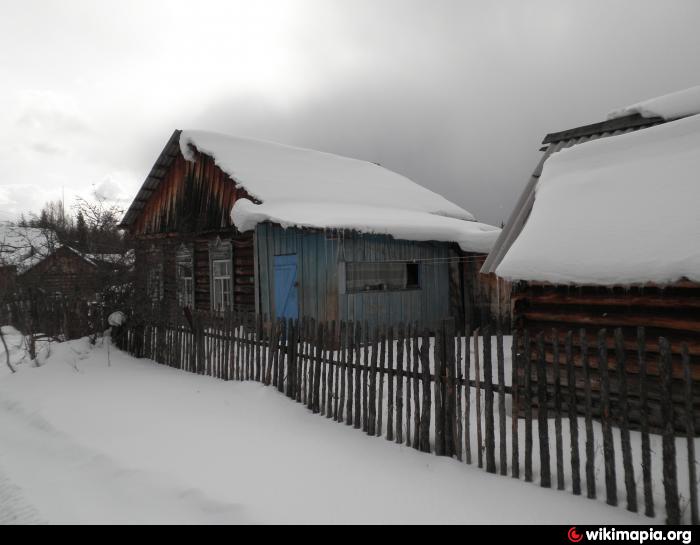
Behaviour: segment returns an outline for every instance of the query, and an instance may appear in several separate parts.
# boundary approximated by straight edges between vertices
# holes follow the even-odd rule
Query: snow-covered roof
[[[700,114],[637,131],[583,143],[552,155],[544,164],[531,212],[520,234],[496,269],[497,275],[513,280],[546,281],[554,283],[603,285],[665,284],[684,279],[700,282],[700,215],[696,209],[700,200]]]
[[[613,119],[619,118],[635,114],[639,114],[645,117],[660,117],[666,120],[672,120],[700,113],[700,85],[683,90],[671,93],[658,97],[639,102],[635,104],[614,110],[608,114],[607,119]]]
[[[8,222],[0,222],[0,266],[16,266],[18,273],[24,272],[48,255],[57,245],[54,233],[48,230],[36,228],[16,226]]]
[[[261,221],[272,221],[287,226],[357,230],[361,232],[387,234],[399,238],[414,240],[431,240],[457,242],[466,251],[487,252],[496,240],[500,229],[476,222],[472,214],[441,196],[398,174],[376,164],[323,152],[256,140],[199,131],[181,131],[179,148],[186,159],[195,160],[191,147],[213,158],[216,164],[261,205],[243,198],[237,201],[232,211],[232,221],[242,231],[253,229]]]

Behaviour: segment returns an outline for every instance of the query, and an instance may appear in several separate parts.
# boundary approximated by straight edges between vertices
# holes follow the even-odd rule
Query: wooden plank
[[[551,488],[551,473],[549,443],[548,416],[548,410],[546,366],[544,355],[544,335],[541,331],[537,337],[537,348],[538,360],[537,364],[538,390],[538,429],[540,461],[540,483],[542,487]]]
[[[355,336],[354,331],[356,323],[350,322],[347,328],[347,341],[346,345],[347,355],[347,397],[346,420],[346,425],[351,426],[353,423],[353,402],[354,398],[353,389],[353,380],[354,344],[354,340]]]
[[[362,378],[362,430],[367,434],[369,430],[369,396],[368,387],[369,389],[368,371],[370,364],[369,352],[370,338],[370,332],[367,320],[364,323],[363,363]]]
[[[623,465],[626,494],[627,496],[627,510],[634,512],[638,512],[637,501],[636,485],[634,477],[634,470],[630,437],[629,409],[627,391],[627,375],[625,371],[625,356],[624,342],[622,330],[618,328],[614,333],[616,348],[616,353],[618,372],[617,374],[619,395],[618,404],[620,435]]]
[[[561,372],[559,350],[558,334],[556,329],[552,331],[552,335],[554,350],[553,356],[554,358],[552,370],[554,374],[554,401],[555,423],[555,450],[557,477],[557,490],[564,490],[564,474],[563,451],[562,420]]]
[[[648,380],[646,368],[645,345],[645,331],[643,327],[637,328],[638,358],[640,370],[639,392],[641,437],[643,485],[644,490],[645,510],[645,515],[649,517],[655,517],[654,501],[652,488],[651,465],[651,453],[649,432],[648,413],[644,410],[647,406]]]
[[[456,425],[457,427],[455,441],[457,458],[461,461],[463,460],[463,451],[462,447],[463,443],[462,399],[463,380],[462,361],[462,332],[458,330],[455,338],[456,346],[456,370],[457,374],[456,379]],[[466,388],[470,388],[467,384]]]
[[[532,449],[533,445],[532,430],[532,383],[531,352],[529,330],[524,330],[523,338],[524,386],[523,385],[525,410],[525,452],[524,475],[526,482],[532,482],[533,478],[532,461]]]
[[[499,445],[500,475],[507,475],[507,449],[506,426],[505,388],[505,365],[504,356],[503,335],[499,319],[499,325],[496,338],[497,342],[497,367],[499,407],[498,411],[499,425]]]
[[[693,415],[693,385],[691,377],[690,364],[690,359],[687,344],[682,347],[682,355],[685,379],[684,384],[685,410],[684,417],[686,430],[687,446],[687,457],[689,469],[689,487],[690,503],[691,525],[699,525],[698,506],[698,497],[695,450],[695,427]]]
[[[430,442],[431,401],[430,372],[430,338],[426,329],[423,334],[420,352],[420,357],[422,372],[422,406],[420,430],[420,451],[429,453],[431,451]]]
[[[340,385],[337,416],[337,422],[344,422],[344,414],[346,399],[345,395],[346,393],[347,357],[347,337],[348,325],[346,321],[341,321],[340,330],[340,362],[341,362],[339,371],[340,377]]]
[[[434,380],[433,384],[434,392],[434,416],[435,433],[434,437],[435,445],[435,454],[440,457],[445,455],[444,427],[445,423],[444,418],[443,385],[443,354],[442,345],[444,338],[444,334],[442,329],[443,323],[436,328],[434,340]]]
[[[610,389],[609,372],[607,366],[607,348],[606,337],[607,333],[605,329],[600,329],[598,336],[598,346],[599,360],[601,364],[600,370],[601,376],[601,420],[603,435],[603,448],[605,472],[606,494],[606,504],[617,506],[617,490],[614,447],[612,431],[612,420],[610,398]]]
[[[367,433],[372,436],[376,435],[377,415],[377,376],[378,356],[379,334],[378,326],[374,326],[372,337],[372,350],[370,367],[369,386],[369,420],[367,428]]]
[[[519,413],[520,409],[519,396],[520,389],[519,373],[521,358],[518,348],[518,344],[520,339],[518,330],[514,328],[512,336],[511,362],[511,378],[512,392],[511,415],[511,474],[513,478],[519,479],[520,475],[519,450]],[[467,346],[467,355],[469,351]]]
[[[592,421],[592,403],[590,373],[590,369],[588,357],[588,347],[585,329],[580,329],[580,347],[583,364],[584,378],[585,407],[586,459],[586,465],[585,470],[586,474],[587,496],[590,499],[596,498],[596,489],[594,463],[594,439]]]
[[[383,433],[384,398],[384,382],[386,371],[386,332],[384,326],[382,326],[380,331],[379,354],[379,369],[378,382],[378,408],[377,419],[376,436],[381,437]]]
[[[668,341],[662,337],[660,341],[661,350],[660,361],[661,377],[664,396],[662,404],[663,432],[662,445],[664,494],[666,509],[666,523],[670,525],[677,525],[681,522],[678,492],[673,408],[672,403],[672,387],[670,357],[671,353]]]
[[[398,326],[396,361],[396,410],[396,442],[400,444],[403,443],[403,414],[404,392],[403,388],[404,376],[403,372],[404,360],[404,353],[405,331],[403,321]]]
[[[354,421],[354,428],[359,429],[361,428],[362,418],[361,394],[362,396],[361,375],[362,372],[361,367],[362,361],[361,356],[362,334],[362,325],[357,321],[355,331],[355,341],[354,345],[355,351],[355,381],[354,392],[355,396],[354,403],[355,414]]]
[[[479,330],[477,329],[473,331],[474,348],[475,370],[475,376],[476,388],[475,392],[476,400],[476,415],[477,437],[477,453],[478,467],[483,468],[483,452],[482,447],[483,443],[482,436],[481,400],[481,377],[480,366],[479,343]]]
[[[471,438],[471,387],[470,383],[471,365],[471,333],[468,326],[465,332],[464,365],[465,369],[465,408],[464,421],[465,461],[468,465],[472,463]]]
[[[572,475],[572,491],[574,495],[581,495],[581,489],[580,467],[579,448],[579,435],[576,387],[574,376],[575,371],[573,361],[573,334],[570,330],[566,335],[565,344],[565,352],[567,371],[567,375],[568,397],[567,401],[569,424],[571,467]]]
[[[388,345],[387,368],[387,379],[388,383],[387,398],[387,402],[388,406],[387,411],[387,432],[386,439],[390,441],[394,441],[394,331],[393,327],[389,327],[388,332]]]
[[[482,328],[483,352],[483,366],[485,393],[484,392],[485,401],[484,405],[485,427],[484,425],[485,437],[486,471],[490,473],[496,473],[495,450],[494,408],[493,373],[491,351],[491,339],[490,328],[488,325]]]
[[[405,389],[405,406],[406,410],[405,417],[405,426],[406,430],[405,437],[405,442],[407,446],[411,446],[411,384],[410,375],[412,358],[411,343],[412,332],[411,323],[406,323],[405,348],[406,372],[407,370]]]

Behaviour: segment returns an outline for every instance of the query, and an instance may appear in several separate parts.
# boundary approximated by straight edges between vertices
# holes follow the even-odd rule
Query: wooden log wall
[[[574,331],[574,349],[580,349],[582,344],[582,331],[589,346],[595,346],[599,329],[606,328],[606,361],[601,361],[602,352],[592,350],[589,355],[591,395],[594,402],[593,415],[599,415],[601,411],[603,385],[601,378],[601,369],[605,364],[613,371],[617,370],[614,330],[620,328],[623,335],[624,372],[629,384],[629,397],[636,400],[639,395],[640,375],[643,367],[651,379],[647,386],[645,411],[632,410],[629,416],[630,424],[635,428],[641,427],[643,415],[652,428],[659,429],[662,421],[662,403],[663,395],[659,361],[661,336],[668,340],[671,350],[673,401],[674,412],[682,411],[684,401],[680,394],[683,375],[681,348],[685,342],[692,357],[700,356],[700,284],[682,283],[666,288],[651,287],[622,289],[610,289],[594,287],[569,287],[521,283],[513,287],[513,319],[519,333],[528,330],[533,335],[543,334],[545,360],[549,366],[556,365],[554,353],[555,341],[562,343],[569,329]],[[584,392],[584,363],[581,354],[575,354],[573,358],[577,391]],[[643,326],[645,331],[645,357],[640,360],[636,329]],[[696,394],[692,406],[696,426],[700,425],[700,394]],[[690,368],[696,392],[700,392],[700,364]],[[623,393],[619,391],[617,381],[613,381],[609,395],[617,406]],[[554,387],[550,379],[547,386],[551,391]],[[535,363],[537,355],[533,352],[530,356]]]
[[[475,331],[473,345],[469,331],[456,330],[451,319],[434,325],[435,336],[413,324],[371,327],[359,322],[317,322],[312,319],[269,321],[264,317],[232,314],[217,317],[198,312],[187,321],[178,316],[155,315],[112,332],[120,349],[183,370],[227,380],[254,380],[270,385],[315,413],[375,436],[425,452],[473,463],[472,451],[478,454],[479,466],[491,473],[535,482],[540,486],[582,494],[584,479],[588,498],[637,512],[643,503],[645,516],[658,517],[661,506],[667,524],[698,523],[698,509],[694,422],[690,400],[696,395],[691,370],[698,362],[686,343],[681,344],[682,389],[677,393],[671,386],[673,379],[671,342],[661,337],[657,351],[651,353],[664,386],[660,391],[662,412],[658,436],[645,424],[639,434],[630,428],[631,415],[644,406],[653,376],[645,373],[635,386],[621,370],[627,342],[636,342],[643,368],[647,353],[643,328],[631,340],[619,328],[613,332],[613,347],[608,347],[608,331],[599,329],[590,345],[586,333],[578,340],[571,330],[561,338],[555,334],[554,360],[561,363],[557,374],[546,358],[546,340],[543,331],[514,335],[510,360],[501,330]],[[599,370],[602,386],[598,402],[591,397],[591,361],[602,354],[612,359]],[[575,388],[576,357],[583,361],[583,393]],[[674,410],[674,394],[683,396],[685,410]],[[592,413],[600,402],[603,409],[598,419]],[[605,456],[596,454],[595,445],[602,445]],[[522,411],[526,414],[524,425],[517,425]],[[583,403],[585,418],[576,417]],[[643,484],[637,487],[636,476],[642,474]],[[554,389],[546,388],[550,375]]]

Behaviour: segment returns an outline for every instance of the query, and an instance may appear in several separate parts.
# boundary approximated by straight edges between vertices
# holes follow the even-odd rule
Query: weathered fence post
[[[544,340],[544,333],[540,332],[537,336],[537,358],[538,422],[539,448],[540,460],[540,478],[541,486],[547,488],[551,488],[551,474],[549,444],[548,415],[547,382],[547,376]]]
[[[484,389],[485,401],[484,405],[485,427],[485,435],[486,471],[490,473],[496,473],[495,452],[494,408],[494,397],[492,364],[491,349],[491,340],[490,327],[487,325],[482,327],[483,356]]]
[[[598,362],[601,384],[601,416],[603,436],[603,446],[605,473],[606,491],[606,503],[613,506],[617,506],[617,489],[615,465],[615,456],[612,432],[609,371],[607,349],[607,330],[601,329],[598,334]]]
[[[518,347],[519,339],[518,330],[514,328],[512,337],[511,358],[511,437],[512,450],[511,455],[512,459],[511,464],[512,468],[511,472],[513,478],[519,479],[520,475],[519,450],[519,413],[520,409],[519,404],[519,392],[520,388],[519,373],[519,363],[521,359]]]
[[[497,375],[498,379],[499,417],[499,443],[500,475],[507,475],[507,449],[506,426],[505,389],[505,367],[504,356],[503,335],[500,320],[499,318],[497,333]]]
[[[430,432],[431,410],[431,396],[430,373],[430,336],[426,329],[423,335],[420,356],[422,371],[422,394],[423,392],[420,432],[420,450],[423,452],[430,452]]]
[[[634,478],[634,470],[630,437],[629,421],[628,392],[627,386],[626,357],[623,334],[621,329],[617,328],[614,333],[617,371],[619,400],[618,402],[620,418],[619,419],[621,444],[625,484],[627,499],[627,509],[632,512],[637,512],[636,484]]]
[[[574,495],[581,495],[581,489],[580,465],[579,450],[579,435],[577,403],[577,394],[575,368],[573,352],[573,332],[569,331],[566,335],[565,342],[565,352],[567,371],[568,400],[567,404],[569,421],[570,443],[572,478],[572,491]]]
[[[671,350],[669,341],[665,338],[659,338],[660,358],[659,366],[660,370],[662,397],[661,406],[663,439],[662,440],[663,470],[663,480],[665,496],[666,513],[667,513],[666,523],[673,525],[680,524],[680,510],[678,492],[674,425],[673,402],[673,384]]]
[[[695,429],[693,409],[693,399],[692,379],[689,352],[687,343],[683,343],[681,347],[681,353],[683,370],[684,386],[684,395],[685,425],[687,441],[687,454],[689,470],[689,481],[691,524],[695,525],[699,525],[698,510],[698,498],[696,468],[695,453]]]
[[[585,470],[586,474],[587,496],[590,499],[596,498],[596,487],[594,465],[594,441],[592,421],[592,399],[591,388],[590,365],[588,354],[588,349],[587,334],[585,329],[580,329],[580,347],[584,379],[585,422],[586,442],[586,465]]]

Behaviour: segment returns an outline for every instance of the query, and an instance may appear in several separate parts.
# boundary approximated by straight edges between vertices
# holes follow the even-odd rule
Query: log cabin
[[[181,313],[182,308],[218,313],[230,310],[276,318],[307,317],[322,321],[355,320],[386,326],[413,321],[427,327],[441,319],[472,320],[475,313],[474,286],[479,278],[462,264],[484,259],[501,230],[476,221],[472,214],[437,194],[377,164],[307,149],[199,131],[174,131],[120,223],[136,247],[136,289],[145,299]]]
[[[606,121],[549,134],[544,139],[543,155],[526,186],[510,218],[481,271],[513,282],[512,313],[514,328],[521,340],[526,329],[532,338],[541,332],[544,336],[546,362],[553,364],[555,339],[561,348],[566,331],[574,331],[574,349],[580,350],[580,333],[583,329],[590,348],[591,376],[594,400],[600,392],[599,364],[596,347],[597,334],[602,327],[607,330],[608,369],[617,369],[612,332],[621,327],[625,341],[625,371],[630,387],[630,397],[639,399],[640,375],[638,327],[645,329],[646,353],[643,357],[651,379],[648,412],[651,423],[660,422],[659,337],[668,338],[672,347],[673,391],[680,411],[682,386],[681,343],[688,344],[694,389],[693,408],[696,422],[700,422],[700,217],[697,211],[700,194],[697,176],[700,166],[700,88],[695,88],[636,104],[610,113]],[[582,388],[582,365],[578,351],[575,357],[577,388]],[[534,349],[525,356],[535,365],[537,356]],[[640,411],[634,408],[633,423],[639,423]]]

